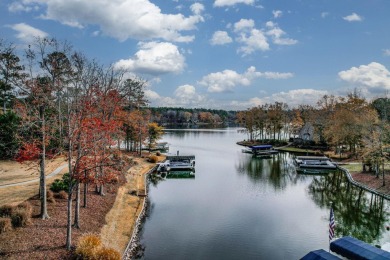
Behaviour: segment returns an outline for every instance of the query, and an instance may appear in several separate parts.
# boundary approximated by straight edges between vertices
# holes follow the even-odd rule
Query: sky
[[[324,95],[344,96],[356,90],[367,99],[387,96],[390,89],[390,0],[167,0],[0,0],[0,37],[13,43],[21,49],[37,37],[53,37],[60,41],[67,40],[77,50],[105,65],[128,71],[128,76],[147,81],[145,92],[151,106],[164,106],[237,110],[242,110],[267,103],[284,102],[293,107],[303,104],[314,105]]]

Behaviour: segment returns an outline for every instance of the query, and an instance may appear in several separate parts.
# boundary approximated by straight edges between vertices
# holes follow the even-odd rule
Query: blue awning
[[[388,252],[376,247],[359,240],[352,237],[347,236],[342,238],[338,239],[330,244],[330,249],[334,252],[340,255],[350,259],[362,260],[365,259],[376,259],[374,260],[390,259],[390,252]]]
[[[307,254],[303,257],[302,256],[301,260],[340,260],[340,258],[322,249],[320,249],[318,250],[312,251]]]
[[[254,146],[250,146],[251,149],[255,150],[270,149],[272,148],[272,145],[256,145]]]

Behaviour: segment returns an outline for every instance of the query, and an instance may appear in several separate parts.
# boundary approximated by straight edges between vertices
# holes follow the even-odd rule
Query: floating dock
[[[278,151],[274,149],[272,145],[256,145],[252,146],[249,146],[241,150],[243,151],[241,152],[253,154],[254,155],[263,156],[270,155],[278,153]]]
[[[307,173],[311,172],[309,170],[316,172],[315,170],[333,170],[337,169],[337,165],[331,161],[331,159],[325,156],[297,156],[294,161],[297,166],[297,171]]]

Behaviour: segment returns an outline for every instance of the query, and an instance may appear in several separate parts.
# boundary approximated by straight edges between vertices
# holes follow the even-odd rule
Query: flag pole
[[[329,253],[330,251],[330,244],[332,239],[333,239],[335,232],[335,221],[333,209],[333,203],[331,203],[330,211],[329,224]]]

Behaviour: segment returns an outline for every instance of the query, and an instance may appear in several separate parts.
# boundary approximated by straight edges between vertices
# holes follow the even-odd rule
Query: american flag
[[[329,240],[332,240],[334,236],[335,232],[335,221],[333,209],[331,206],[330,212],[329,229]]]

